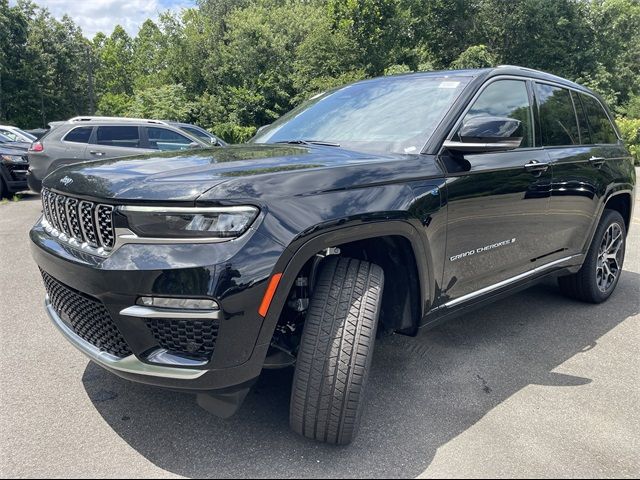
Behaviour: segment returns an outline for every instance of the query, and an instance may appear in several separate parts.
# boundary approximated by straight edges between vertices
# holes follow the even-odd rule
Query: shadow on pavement
[[[640,310],[638,295],[640,275],[626,270],[614,294],[605,305],[587,305],[561,297],[552,280],[412,338],[398,335],[384,338],[377,344],[367,406],[359,436],[351,446],[339,448],[315,443],[297,436],[288,430],[288,411],[291,371],[271,371],[264,374],[237,415],[229,420],[218,419],[199,409],[191,396],[126,382],[90,363],[85,370],[83,382],[90,398],[107,423],[136,451],[161,468],[188,477],[244,477],[267,476],[290,477],[415,477],[429,466],[438,448],[471,427],[495,407],[521,389],[532,384],[576,387],[590,383],[590,379],[555,373],[551,371],[571,357],[594,347],[600,337]]]

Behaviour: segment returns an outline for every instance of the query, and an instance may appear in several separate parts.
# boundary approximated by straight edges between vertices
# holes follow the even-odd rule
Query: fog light
[[[137,300],[137,304],[150,307],[173,309],[204,310],[219,310],[219,305],[214,300],[204,299],[179,298],[157,297],[141,297]]]

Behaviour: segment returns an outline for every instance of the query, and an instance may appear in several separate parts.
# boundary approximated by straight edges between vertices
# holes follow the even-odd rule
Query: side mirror
[[[505,117],[486,117],[474,117],[469,119],[463,123],[456,136],[459,140],[448,140],[444,142],[443,146],[449,150],[461,152],[476,153],[511,150],[519,147],[522,141],[522,137],[512,136],[521,128],[521,122],[516,119]]]

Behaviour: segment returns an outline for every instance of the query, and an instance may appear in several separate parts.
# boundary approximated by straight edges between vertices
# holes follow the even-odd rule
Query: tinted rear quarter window
[[[122,147],[139,148],[140,144],[139,131],[137,126],[101,126],[97,128],[96,143],[100,145]]]
[[[536,83],[535,86],[536,97],[538,101],[543,145],[548,146],[554,146],[577,145],[580,141],[574,108],[570,93],[568,89],[545,84]]]
[[[88,143],[93,129],[93,127],[79,127],[73,129],[64,137],[64,141],[78,143]]]
[[[618,139],[611,123],[606,113],[600,103],[595,98],[585,94],[580,94],[588,120],[591,132],[591,143],[596,144],[610,144],[617,143]]]

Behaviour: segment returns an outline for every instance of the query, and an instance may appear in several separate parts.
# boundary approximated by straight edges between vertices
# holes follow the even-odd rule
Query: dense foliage
[[[544,70],[581,82],[600,92],[620,116],[640,118],[640,0],[199,0],[196,8],[184,10],[181,14],[163,13],[157,23],[147,19],[133,39],[122,27],[88,40],[69,17],[58,20],[28,0],[9,6],[8,0],[0,0],[0,121],[31,128],[79,114],[128,115],[191,121],[212,129],[229,140],[240,141],[314,93],[360,78],[421,70],[515,64]],[[624,123],[628,138],[633,137],[633,120]]]

